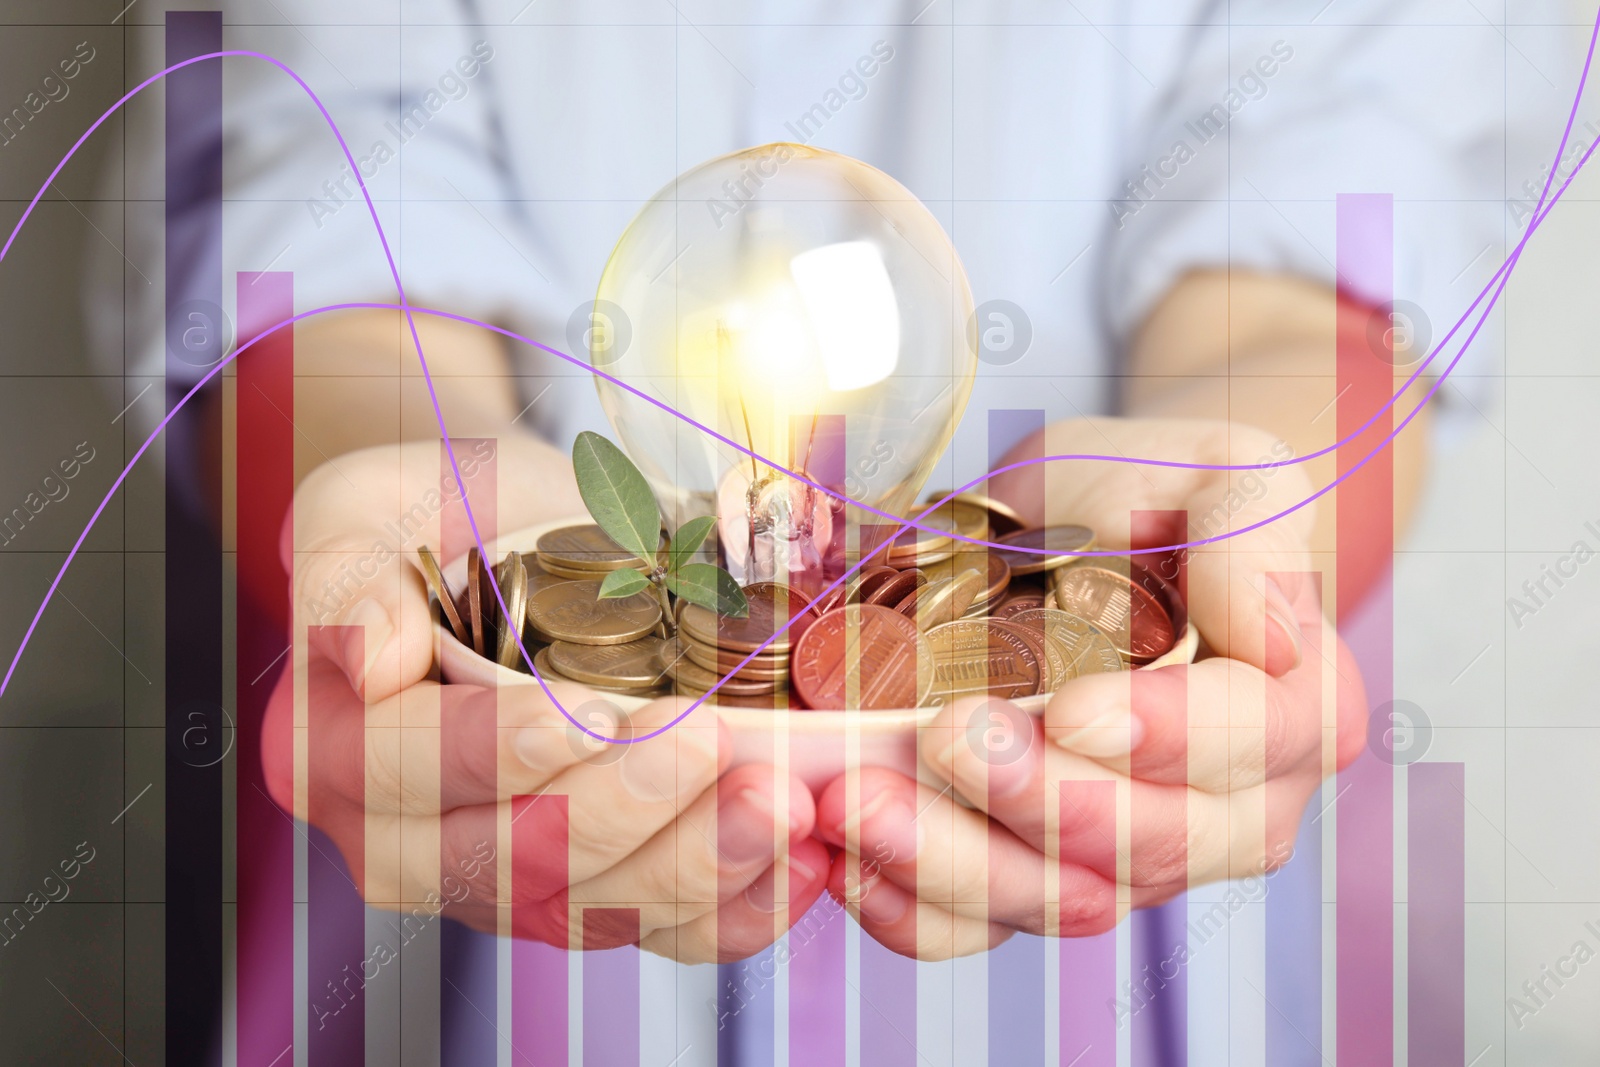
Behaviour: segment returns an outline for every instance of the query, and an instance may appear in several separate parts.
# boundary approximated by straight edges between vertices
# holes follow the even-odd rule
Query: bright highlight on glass
[[[890,513],[906,514],[950,439],[970,394],[977,359],[966,334],[973,303],[964,272],[946,233],[924,204],[887,174],[847,156],[792,144],[775,144],[717,158],[682,175],[648,202],[625,232],[603,273],[596,299],[620,307],[632,326],[633,341],[622,354],[596,346],[590,356],[596,366],[758,453],[839,493]],[[669,528],[700,515],[717,514],[726,565],[741,583],[776,579],[814,590],[841,573],[858,551],[876,546],[878,517],[845,505],[700,432],[599,377],[599,395],[615,431],[656,492]],[[729,188],[742,194],[729,210]]]

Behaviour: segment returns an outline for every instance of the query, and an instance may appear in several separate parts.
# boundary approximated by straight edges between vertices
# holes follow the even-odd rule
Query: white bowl
[[[728,726],[733,742],[732,766],[772,762],[786,754],[789,769],[816,792],[852,766],[877,766],[933,781],[918,755],[919,728],[930,724],[939,711],[939,706],[886,710],[814,711],[808,710],[774,710],[715,705],[708,701],[689,716],[694,720],[709,710]],[[446,624],[435,621],[442,675],[447,682],[494,687],[538,685],[533,676],[493,663],[459,642]],[[548,530],[591,521],[581,517],[536,525],[486,542],[490,558],[497,560],[508,551],[533,552],[539,537]],[[1174,649],[1142,670],[1192,661],[1199,645],[1198,633],[1190,623]],[[453,590],[465,588],[466,556],[443,563],[444,576]],[[626,714],[648,703],[644,698],[596,693]],[[1041,715],[1050,695],[1042,694],[1011,701],[1031,714]]]

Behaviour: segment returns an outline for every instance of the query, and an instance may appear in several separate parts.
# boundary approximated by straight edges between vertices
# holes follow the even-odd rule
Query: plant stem
[[[652,575],[650,580],[655,587],[662,611],[662,623],[668,637],[674,636],[676,631],[670,600],[664,581],[660,577]]]

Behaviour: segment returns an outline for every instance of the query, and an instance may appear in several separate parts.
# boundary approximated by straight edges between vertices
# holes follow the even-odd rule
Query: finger
[[[1311,566],[1305,531],[1286,519],[1221,542],[1190,550],[1186,574],[1189,618],[1217,654],[1244,661],[1278,678],[1298,666],[1304,658],[1303,605],[1316,602],[1312,584],[1304,579]],[[1239,529],[1280,509],[1265,510],[1251,507],[1230,518],[1228,528]]]
[[[312,650],[336,661],[352,684],[371,700],[380,700],[426,677],[432,667],[433,631],[426,591],[415,560],[418,545],[467,544],[476,537],[468,521],[467,506],[495,476],[497,461],[508,469],[539,472],[536,478],[498,479],[497,514],[502,529],[515,529],[582,511],[569,463],[549,446],[525,436],[493,441],[484,439],[454,451],[467,487],[466,501],[454,473],[441,476],[442,447],[437,440],[368,448],[343,455],[310,473],[297,490],[291,517],[283,530],[282,553],[292,578],[296,643],[308,636]]]
[[[867,885],[853,882],[849,871],[859,869],[862,861],[858,854],[841,852],[834,862],[827,882],[830,895],[847,909],[867,933],[890,950],[915,960],[936,961],[985,952],[1005,942],[1014,933],[1010,928],[978,918],[961,915],[934,904],[919,902],[914,894],[882,876]]]
[[[1149,782],[1188,786],[1218,794],[1248,789],[1320,759],[1323,734],[1321,663],[1306,665],[1277,679],[1244,662],[1218,657],[1187,665],[1123,674],[1088,675],[1071,680],[1059,689],[1044,712],[1044,733],[1054,747],[1095,760],[1116,771]]]
[[[774,767],[749,764],[731,771],[685,808],[682,815],[623,860],[597,876],[572,886],[571,903],[637,907],[640,932],[680,926],[716,910],[719,905],[747,891],[788,849],[792,840],[809,836],[815,822],[812,795],[797,777],[780,780]]]
[[[319,657],[306,665],[315,721],[309,740],[318,750],[308,767],[323,777],[318,784],[371,813],[422,815],[534,793],[562,771],[580,763],[602,743],[580,732],[536,685],[493,689],[422,682],[373,705],[363,706],[336,665]],[[574,683],[552,683],[550,691],[594,733],[615,738],[622,716],[590,714],[599,703],[594,692]],[[342,699],[330,699],[342,688]]]
[[[788,855],[761,874],[749,887],[724,902],[718,909],[680,926],[656,930],[641,940],[640,947],[683,963],[728,962],[744,959],[760,952],[807,915],[825,887],[829,870],[828,848],[811,837],[792,842]]]
[[[964,699],[942,709],[923,732],[921,751],[926,764],[977,809],[996,820],[1036,853],[1049,853],[1052,835],[1064,865],[1081,866],[1100,878],[1146,888],[1222,876],[1249,827],[1231,818],[1232,804],[1257,797],[1259,790],[1219,797],[1180,786],[1132,779],[1101,764],[1044,742],[1041,722],[1009,702],[992,699]],[[1127,795],[1138,824],[1119,836],[1117,794]],[[999,884],[1031,874],[1025,867],[990,880]],[[1081,890],[1064,882],[1060,897],[1065,901]],[[940,826],[941,820],[923,818],[929,826]],[[1099,888],[1091,881],[1081,891]]]
[[[1046,895],[1046,855],[1020,839],[1003,825],[957,803],[948,790],[936,791],[888,770],[864,767],[860,772],[860,795],[867,798],[854,813],[846,809],[846,780],[843,776],[826,786],[818,800],[818,835],[828,842],[869,859],[873,869],[925,903],[935,903],[964,916],[992,921],[1034,933],[1044,933],[1051,904]],[[1115,904],[1115,894],[1110,882],[1078,864],[1066,864],[1060,869],[1060,898],[1086,901],[1091,909]]]
[[[610,744],[586,762],[578,763],[553,778],[543,790],[543,798],[518,815],[519,825],[530,841],[545,843],[548,849],[563,841],[571,884],[586,881],[620,862],[680,816],[680,810],[713,786],[731,758],[731,742],[714,711],[704,707],[656,737],[624,744]],[[691,702],[688,698],[673,697],[653,701],[629,716],[617,729],[618,739],[648,735],[676,719]]]
[[[358,454],[313,472],[296,493],[289,563],[291,569],[295,642],[305,641],[312,655],[326,657],[338,666],[352,686],[372,701],[381,700],[427,677],[433,662],[432,622],[425,583],[392,533],[396,495],[384,496],[385,487],[399,493],[399,462]],[[363,490],[351,491],[351,477],[359,479]],[[419,542],[428,535],[425,530],[414,533]]]

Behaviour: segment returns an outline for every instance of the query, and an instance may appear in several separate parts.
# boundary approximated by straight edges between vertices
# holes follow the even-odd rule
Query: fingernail
[[[909,900],[908,896],[896,887],[885,883],[881,875],[864,886],[858,904],[859,912],[869,920],[879,925],[892,925],[901,919],[907,911]]]
[[[888,790],[882,790],[870,797],[836,826],[836,833],[840,841],[848,841],[852,835],[856,834],[864,822],[884,807],[892,798]]]
[[[775,814],[771,797],[757,789],[745,788],[719,802],[716,849],[726,860],[737,864],[765,859],[773,854],[776,837]]]
[[[1265,580],[1265,608],[1268,620],[1279,631],[1279,638],[1273,639],[1269,634],[1268,671],[1277,676],[1299,667],[1302,663],[1301,632],[1295,620],[1293,608],[1282,591],[1272,579]]]
[[[1143,740],[1143,725],[1128,709],[1116,709],[1105,713],[1084,725],[1054,738],[1057,745],[1077,754],[1098,759],[1126,756]]]
[[[783,863],[770,869],[748,887],[744,894],[746,901],[756,910],[770,914],[778,912],[794,899],[797,888],[809,885],[818,877],[813,869],[791,856]],[[788,900],[778,901],[776,891],[778,870],[780,866],[788,870],[787,892]]]
[[[343,668],[353,687],[359,691],[364,689],[366,677],[395,630],[387,609],[377,600],[371,597],[360,599],[349,611],[341,624],[348,628],[343,639]]]
[[[948,779],[953,779],[955,768],[955,751],[960,742],[960,735],[952,733],[952,739],[937,748],[929,755],[928,760],[930,767],[939,772]]]

